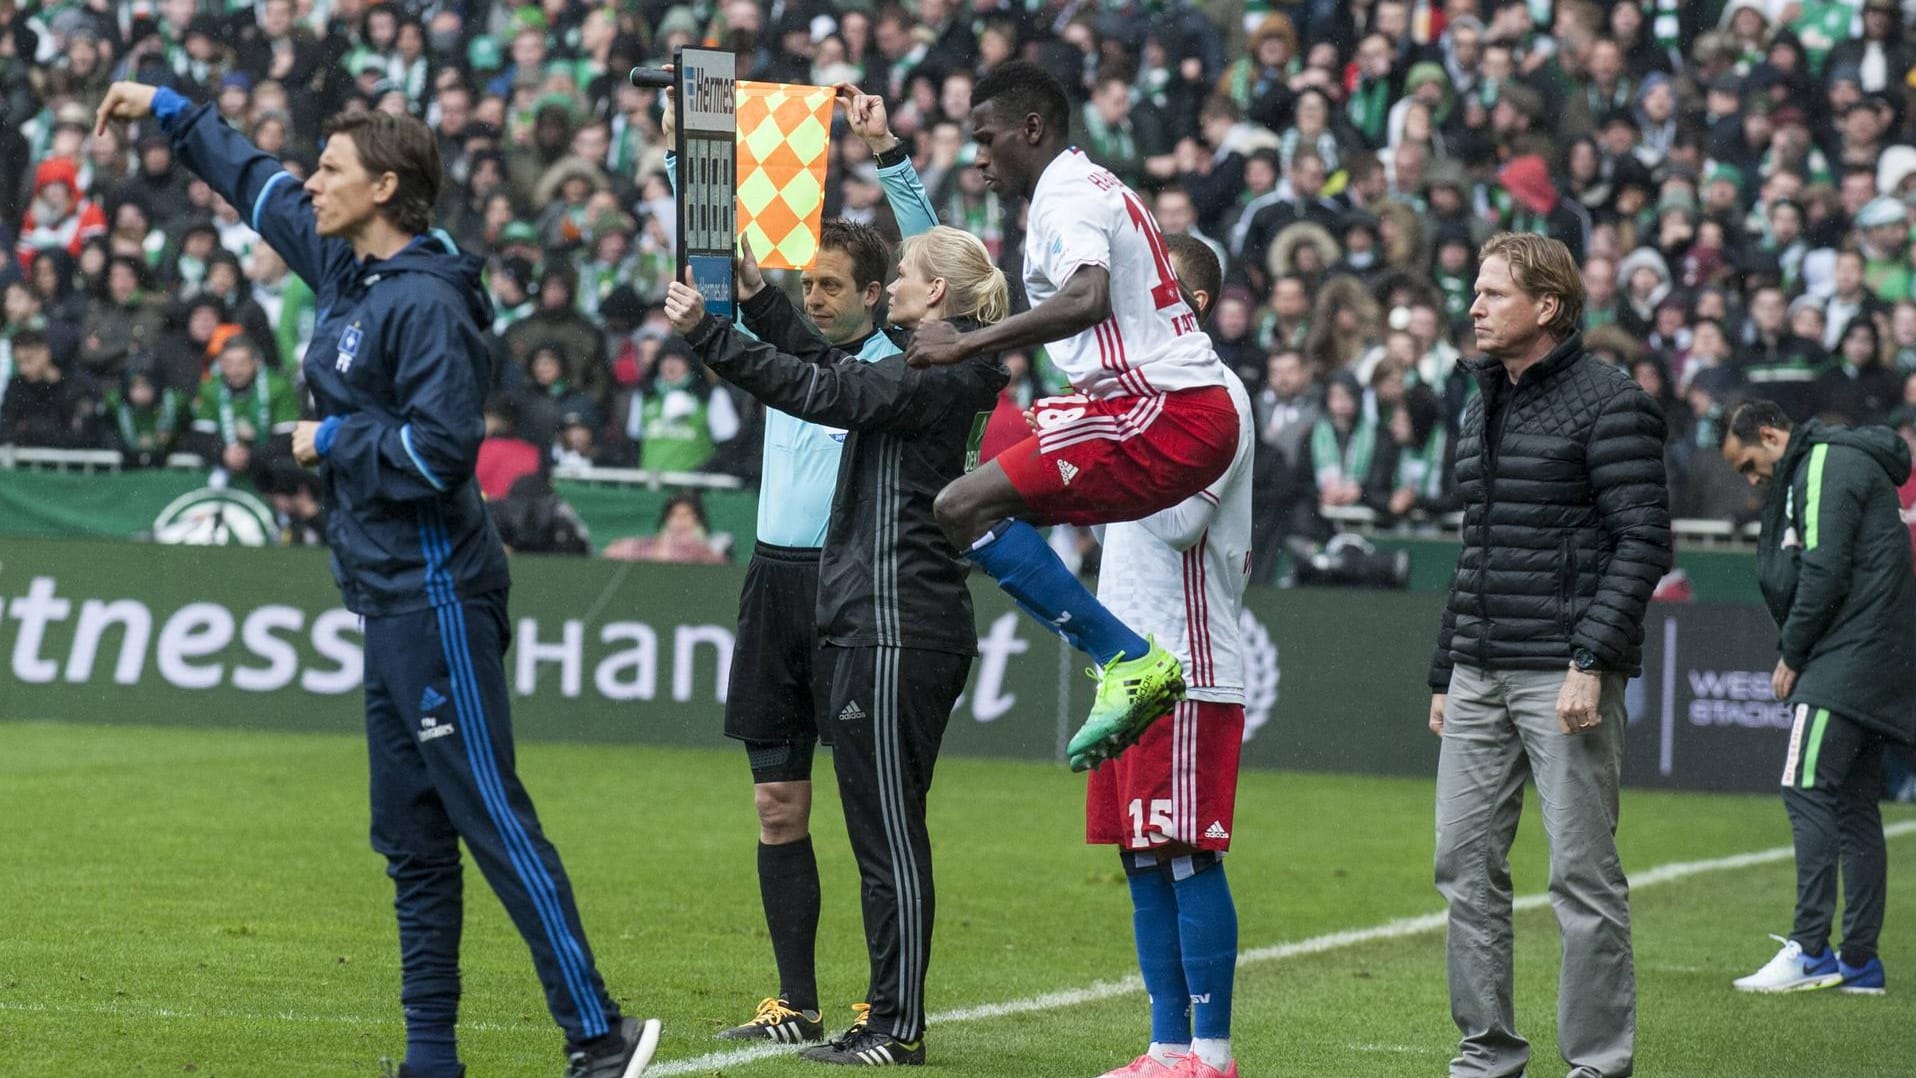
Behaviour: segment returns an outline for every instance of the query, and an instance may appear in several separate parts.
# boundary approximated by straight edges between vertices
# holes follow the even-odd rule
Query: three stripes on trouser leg
[[[443,567],[450,550],[443,523],[434,509],[421,511],[422,544],[427,560],[427,588],[435,609],[455,710],[468,726],[462,737],[472,778],[500,846],[534,912],[584,1038],[600,1036],[611,1028],[592,961],[574,929],[576,914],[569,899],[547,867],[543,854],[551,849],[541,836],[535,838],[513,805],[506,779],[494,749],[482,688],[478,680],[467,629],[465,606],[456,597]]]

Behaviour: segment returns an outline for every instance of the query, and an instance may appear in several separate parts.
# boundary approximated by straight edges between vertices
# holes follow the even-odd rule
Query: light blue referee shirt
[[[846,431],[799,420],[785,413],[767,407],[764,425],[763,456],[757,518],[757,540],[777,546],[797,548],[822,548]],[[903,236],[922,234],[938,224],[937,214],[910,159],[877,170],[879,179]],[[873,362],[901,351],[884,332],[874,330],[857,355],[862,361]],[[677,176],[675,155],[667,155],[668,173],[676,190]]]

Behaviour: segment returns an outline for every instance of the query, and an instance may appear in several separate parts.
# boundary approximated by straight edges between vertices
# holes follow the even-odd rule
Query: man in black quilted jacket
[[[1437,793],[1436,884],[1449,903],[1447,959],[1452,1012],[1463,1037],[1451,1078],[1514,1078],[1525,1073],[1530,1047],[1515,1029],[1512,984],[1511,880],[1506,855],[1516,833],[1526,780],[1537,783],[1551,852],[1550,895],[1563,938],[1557,1038],[1571,1078],[1618,1078],[1634,1073],[1635,985],[1625,876],[1615,847],[1626,681],[1640,672],[1645,605],[1672,558],[1661,411],[1625,372],[1584,353],[1579,333],[1584,295],[1578,267],[1562,243],[1538,235],[1505,233],[1484,244],[1471,312],[1481,361],[1471,365],[1483,391],[1465,412],[1455,472],[1464,506],[1463,541],[1430,673],[1430,728],[1442,738]]]

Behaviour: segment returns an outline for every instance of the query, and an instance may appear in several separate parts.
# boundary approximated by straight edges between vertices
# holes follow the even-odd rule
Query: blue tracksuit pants
[[[372,846],[386,857],[395,888],[403,973],[402,999],[409,1021],[452,1022],[459,997],[458,953],[462,921],[461,838],[529,946],[551,1013],[573,1044],[599,1037],[618,1024],[618,1006],[608,998],[588,947],[560,855],[542,833],[532,801],[516,775],[504,657],[510,639],[506,592],[502,590],[417,612],[365,619],[365,695],[370,768]]]

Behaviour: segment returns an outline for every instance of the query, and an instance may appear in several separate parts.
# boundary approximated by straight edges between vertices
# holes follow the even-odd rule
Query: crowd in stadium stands
[[[314,318],[314,297],[231,208],[180,169],[163,137],[92,133],[92,114],[111,78],[132,77],[207,100],[299,176],[312,166],[322,119],[343,109],[410,111],[437,131],[450,180],[436,218],[459,243],[488,257],[501,388],[489,411],[491,487],[557,462],[756,475],[758,406],[712,380],[665,327],[658,304],[673,264],[675,219],[654,92],[627,86],[624,71],[700,42],[737,52],[741,78],[858,86],[883,96],[945,221],[982,237],[1018,282],[1022,208],[1003,205],[968,166],[967,106],[974,79],[1008,57],[1027,56],[1064,75],[1076,100],[1076,143],[1148,197],[1163,229],[1204,238],[1228,269],[1209,332],[1251,388],[1257,411],[1260,551],[1330,534],[1321,507],[1365,506],[1390,519],[1450,508],[1452,433],[1471,394],[1469,315],[1478,244],[1499,228],[1543,232],[1566,242],[1585,267],[1585,346],[1630,370],[1670,417],[1669,467],[1679,516],[1748,520],[1751,495],[1714,452],[1723,414],[1745,394],[1850,423],[1916,424],[1916,119],[1910,110],[1913,53],[1901,0],[1236,0],[986,0],[703,2],[541,0],[525,6],[479,0],[146,0],[28,5],[0,0],[0,231],[17,258],[1,259],[0,444],[123,449],[135,465],[184,449],[266,486],[301,483],[275,436],[299,413],[298,359]],[[841,130],[834,140],[825,214],[892,226],[865,144]],[[1043,356],[1014,356],[1012,393],[1024,401],[1050,391]]]

